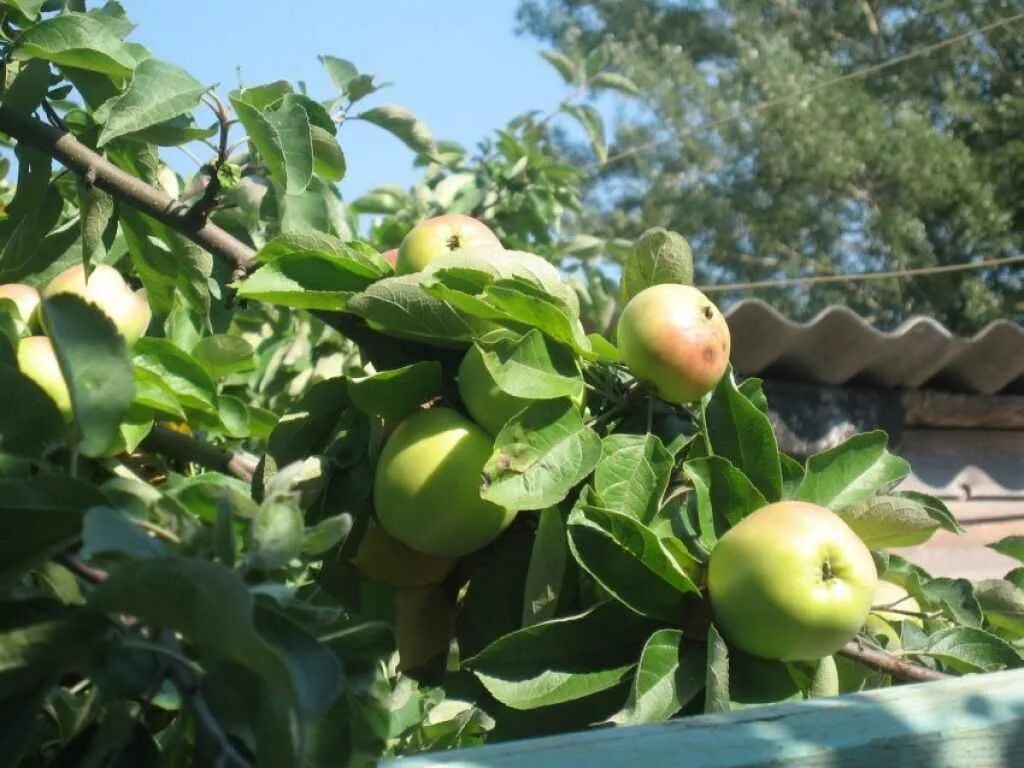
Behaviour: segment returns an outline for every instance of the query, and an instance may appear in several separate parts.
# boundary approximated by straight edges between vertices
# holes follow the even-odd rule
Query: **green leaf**
[[[568,518],[569,545],[575,559],[601,586],[627,607],[641,615],[672,621],[681,616],[684,595],[699,590],[674,557],[670,556],[654,532],[627,515],[588,505],[578,505]]]
[[[297,503],[296,496],[271,496],[262,503],[252,522],[249,558],[254,568],[269,571],[284,567],[301,552],[304,535],[304,525],[302,512]]]
[[[133,404],[145,407],[171,416],[179,420],[185,420],[185,414],[175,394],[163,381],[158,375],[146,369],[134,366],[135,388],[135,400]]]
[[[561,53],[556,51],[543,51],[539,54],[554,67],[562,77],[566,84],[572,85],[578,82],[578,76],[575,64],[568,57]]]
[[[567,399],[537,401],[511,419],[496,437],[494,452],[483,469],[484,481],[483,498],[510,510],[542,509],[562,501],[595,467],[600,457],[601,445],[600,437],[584,423],[579,410]]]
[[[262,157],[274,182],[287,194],[299,194],[308,188],[313,175],[313,145],[309,118],[304,108],[298,103],[283,104],[277,109],[272,111],[262,110],[252,104],[253,99],[252,88],[230,94],[230,98],[239,119],[245,127],[250,140]]]
[[[624,709],[612,716],[610,722],[620,725],[662,722],[672,717],[704,688],[707,663],[707,653],[703,648],[690,644],[684,644],[682,631],[673,629],[661,629],[652,634],[643,649],[630,693],[630,698]]]
[[[837,513],[854,531],[870,549],[884,549],[917,545],[928,540],[940,525],[927,508],[910,497],[895,495],[880,495],[871,497],[859,503],[838,508]]]
[[[473,671],[493,697],[512,709],[527,710],[584,698],[617,685],[631,672],[642,644],[653,629],[652,624],[625,611],[614,602],[605,602],[580,614],[551,620],[518,630],[500,638],[463,663]]]
[[[565,347],[550,342],[535,328],[520,336],[507,333],[489,334],[476,342],[486,367],[499,389],[516,397],[527,399],[582,398],[584,385],[576,358]]]
[[[79,183],[78,192],[83,261],[87,266],[104,260],[106,252],[103,236],[114,213],[114,202],[112,197],[95,186]]]
[[[434,149],[434,141],[426,125],[417,119],[406,109],[392,105],[385,105],[368,110],[359,114],[356,118],[374,124],[395,136],[414,152],[418,154],[430,154]]]
[[[33,459],[40,458],[53,447],[63,444],[65,437],[65,423],[52,398],[33,381],[24,375],[16,368],[0,364],[0,390],[3,394],[3,403],[0,407],[0,453]]]
[[[921,591],[924,599],[929,605],[937,605],[951,619],[961,625],[972,627],[981,627],[983,619],[982,610],[974,593],[974,586],[967,579],[937,578],[931,580],[924,584]]]
[[[135,67],[137,59],[109,26],[98,18],[80,13],[63,13],[32,25],[20,37],[14,52],[15,59],[43,59],[58,65],[78,68],[122,78],[128,76]]]
[[[97,307],[72,294],[61,294],[43,301],[41,308],[43,323],[51,339],[65,381],[70,392],[73,413],[80,436],[80,449],[87,456],[103,456],[119,439],[118,427],[134,400],[134,377],[124,338],[119,334],[112,321]]]
[[[682,470],[693,486],[701,537],[709,550],[728,529],[767,503],[764,497],[748,478],[728,461],[720,456],[711,456],[687,461]]]
[[[166,339],[145,337],[139,340],[133,349],[136,366],[153,374],[165,383],[184,406],[212,415],[216,413],[216,387],[209,375],[195,359]]]
[[[442,372],[440,364],[436,361],[423,361],[397,369],[385,371],[357,380],[348,380],[348,390],[353,404],[369,415],[377,415],[387,419],[398,419],[410,414],[420,405],[440,395]]]
[[[102,147],[113,139],[138,132],[194,110],[205,90],[204,86],[181,68],[150,58],[139,63],[126,90],[109,105],[107,116],[98,140],[98,146]]]
[[[986,631],[971,627],[954,627],[938,631],[929,637],[924,647],[913,650],[915,654],[928,656],[938,659],[954,670],[962,673],[977,672],[989,672],[1022,666],[1024,659],[1019,652],[1004,640]]]
[[[50,68],[45,61],[31,61],[21,67],[13,81],[6,89],[3,100],[4,106],[8,108],[23,114],[32,114],[39,107],[46,96],[51,80]]]
[[[523,278],[507,278],[496,280],[484,289],[484,299],[487,304],[515,322],[535,327],[554,340],[566,345],[578,353],[587,356],[591,355],[590,343],[576,313],[570,305],[560,297],[552,295],[542,288]]]
[[[337,140],[333,134],[318,125],[312,125],[311,130],[311,136],[314,165],[314,172],[323,179],[333,182],[340,182],[344,177],[347,169],[345,156]]]
[[[620,300],[624,303],[641,291],[654,285],[667,283],[693,285],[693,257],[689,244],[680,234],[659,227],[646,230],[635,243],[626,260],[621,279]]]
[[[807,460],[805,476],[797,490],[795,498],[824,506],[837,511],[845,507],[859,503],[880,492],[886,491],[906,476],[911,471],[906,461],[890,453],[887,449],[888,437],[883,431],[874,431],[853,436],[836,447],[814,455]]]
[[[707,642],[707,660],[705,676],[705,696],[704,709],[705,713],[726,712],[731,710],[729,649],[715,626],[711,624],[708,629]]]
[[[1000,553],[1024,563],[1024,535],[1012,535],[986,546]]]
[[[659,508],[674,466],[674,458],[656,435],[611,434],[602,441],[601,457],[594,474],[594,486],[605,506],[631,516],[645,524],[653,519]]]
[[[328,55],[319,55],[318,59],[324,67],[335,89],[340,93],[345,93],[347,87],[350,81],[358,75],[358,69],[349,61],[345,59]]]
[[[122,553],[137,558],[149,558],[162,557],[168,554],[167,548],[158,540],[148,535],[124,513],[109,506],[94,506],[89,509],[84,518],[82,534],[83,546],[81,557],[91,558],[98,554],[111,553]]]
[[[586,133],[590,141],[592,149],[598,162],[603,164],[607,158],[607,146],[605,136],[604,122],[599,111],[594,106],[583,104],[562,104],[562,110],[576,119]]]
[[[567,543],[565,522],[561,512],[556,506],[539,511],[538,524],[531,549],[530,561],[523,592],[523,607],[522,626],[528,626],[552,618],[556,611],[567,562]]]
[[[240,336],[221,334],[217,334],[200,340],[192,350],[192,356],[212,377],[220,378],[231,373],[251,371],[256,366],[255,351],[251,344]]]
[[[773,428],[767,416],[739,391],[732,379],[731,372],[726,372],[704,409],[707,433],[714,453],[726,459],[747,476],[768,502],[780,500],[782,491],[782,476],[779,452]]]
[[[986,579],[975,583],[975,594],[984,614],[987,623],[998,631],[1013,639],[1024,637],[1024,589],[1005,579]]]
[[[15,8],[31,20],[35,20],[39,15],[40,11],[47,2],[47,0],[4,0],[4,4]]]
[[[325,518],[306,531],[303,537],[302,548],[302,554],[308,557],[317,557],[323,555],[345,541],[352,528],[352,517],[344,514]]]
[[[624,75],[612,72],[601,72],[589,79],[588,84],[593,90],[613,90],[631,96],[640,96],[641,92],[637,85]]]
[[[30,569],[74,543],[80,537],[85,513],[90,507],[107,503],[105,497],[92,485],[67,477],[58,475],[37,477],[21,480],[0,480],[0,529],[5,532],[0,538],[0,584],[9,584]]]

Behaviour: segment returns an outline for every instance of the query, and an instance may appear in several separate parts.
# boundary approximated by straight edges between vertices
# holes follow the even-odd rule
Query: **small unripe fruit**
[[[910,615],[921,612],[920,604],[902,587],[889,581],[879,580],[876,589],[872,607],[872,614],[890,622],[907,621],[923,627],[922,617]]]
[[[492,435],[497,435],[509,420],[534,401],[511,395],[499,389],[493,377],[486,367],[482,354],[477,346],[473,344],[464,357],[458,370],[458,389],[463,403],[472,418]]]
[[[86,281],[84,266],[79,264],[67,269],[52,280],[43,291],[44,299],[63,293],[75,294],[100,308],[114,323],[117,329],[125,338],[129,346],[143,336],[152,318],[152,313],[143,291],[133,292],[119,272],[108,265],[95,265]]]
[[[395,266],[397,274],[406,274],[420,271],[436,258],[447,253],[452,253],[480,247],[502,249],[501,243],[492,230],[481,222],[471,217],[460,214],[449,214],[428,219],[418,224],[409,231],[400,245]]]
[[[439,407],[414,413],[399,425],[383,447],[377,466],[374,485],[374,503],[378,521],[387,533],[415,551],[441,557],[460,557],[486,546],[508,526],[515,514],[481,498],[482,471],[493,450],[492,440],[481,428],[450,408]]]
[[[440,584],[455,565],[455,560],[427,555],[413,550],[385,532],[381,526],[375,524],[365,532],[353,562],[363,577],[402,588],[424,587]]]
[[[23,284],[13,283],[0,285],[0,299],[7,299],[15,304],[18,317],[23,325],[28,325],[42,298],[34,287]]]
[[[70,417],[72,409],[70,394],[50,339],[44,336],[32,336],[20,340],[17,351],[17,359],[19,368],[24,375],[31,379],[45,391],[55,403],[59,411],[66,417]]]
[[[715,387],[724,375],[729,362],[731,339],[727,323],[718,308],[699,290],[690,286],[675,284],[658,284],[642,290],[628,302],[619,319],[617,330],[617,343],[623,360],[638,379],[652,384],[663,399],[674,404],[684,404],[698,400]]]

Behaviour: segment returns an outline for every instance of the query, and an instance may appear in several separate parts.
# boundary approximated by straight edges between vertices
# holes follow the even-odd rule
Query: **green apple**
[[[480,221],[462,214],[448,214],[428,219],[419,223],[406,235],[399,247],[396,264],[396,273],[406,274],[420,271],[436,258],[445,254],[481,247],[501,249],[501,243],[492,230]]]
[[[84,267],[79,263],[56,276],[43,291],[44,298],[66,293],[75,294],[95,305],[108,315],[130,346],[145,334],[152,317],[151,311],[143,289],[135,293],[117,270],[108,265],[95,265],[86,280]]]
[[[663,399],[671,403],[682,404],[696,401],[714,388],[723,376],[729,361],[731,342],[728,325],[718,308],[698,289],[680,284],[658,284],[640,291],[625,305],[617,325],[617,343],[623,360],[638,379],[652,384]]]
[[[20,321],[23,327],[28,325],[41,300],[40,294],[34,287],[24,284],[13,283],[0,285],[0,300],[5,299],[11,301],[15,305],[18,315],[15,319]]]
[[[493,450],[492,439],[478,426],[451,408],[438,407],[416,412],[401,423],[386,442],[379,458],[374,481],[374,502],[377,519],[385,531],[413,550],[438,557],[461,557],[488,544],[508,526],[515,514],[481,498],[482,471]]]
[[[454,559],[431,556],[412,550],[385,532],[381,526],[373,525],[364,533],[353,561],[358,570],[365,578],[404,588],[422,587],[440,584],[456,564]]]
[[[708,569],[708,591],[716,625],[731,644],[757,657],[787,661],[820,659],[837,651],[862,628],[871,607],[877,583],[877,572],[869,550],[843,520],[824,507],[802,501],[784,501],[763,506],[739,522],[720,538],[711,553]]]
[[[492,435],[497,435],[505,424],[514,416],[534,401],[517,397],[500,390],[486,366],[482,354],[477,346],[473,344],[464,357],[458,369],[458,389],[464,406],[474,420]]]
[[[872,615],[890,622],[908,621],[923,628],[923,619],[919,616],[913,616],[901,612],[920,613],[921,609],[920,604],[902,587],[889,581],[879,580],[876,589],[871,611]]]
[[[52,398],[59,410],[66,418],[70,417],[72,411],[70,394],[50,339],[44,336],[34,336],[20,339],[16,355],[20,371],[36,383]]]

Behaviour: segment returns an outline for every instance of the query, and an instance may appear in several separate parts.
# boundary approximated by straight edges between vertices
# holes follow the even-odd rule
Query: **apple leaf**
[[[600,457],[601,445],[600,437],[584,423],[578,408],[568,399],[538,401],[514,416],[502,429],[495,440],[494,452],[483,469],[484,481],[483,498],[510,510],[537,510],[561,502],[595,467]]]
[[[640,96],[641,92],[638,86],[623,74],[608,71],[598,73],[588,81],[588,85],[593,89],[598,90],[613,90],[631,96]]]
[[[121,78],[127,77],[136,65],[136,58],[130,49],[101,17],[79,13],[63,13],[34,24],[25,30],[18,39],[14,54],[15,59],[42,59],[64,67],[71,67]]]
[[[853,530],[870,549],[883,549],[916,545],[927,541],[938,528],[939,524],[924,506],[913,499],[895,495],[872,496],[863,502],[839,508],[836,512]]]
[[[981,627],[983,618],[983,613],[974,592],[974,587],[968,579],[959,578],[955,579],[942,577],[930,580],[922,586],[920,595],[928,606],[935,606],[941,609],[945,615],[957,623],[969,627]]]
[[[249,562],[253,568],[269,571],[284,567],[301,552],[304,536],[304,527],[302,510],[298,506],[296,495],[268,494],[268,498],[263,501],[251,523],[251,547],[249,551]],[[276,477],[280,478],[285,473],[279,473]]]
[[[622,271],[620,297],[621,301],[626,302],[643,290],[654,285],[668,283],[691,285],[693,281],[693,258],[689,243],[680,235],[659,226],[648,230],[637,240],[627,258]]]
[[[20,577],[23,573],[74,543],[80,537],[85,513],[91,507],[107,504],[107,500],[97,489],[86,483],[63,476],[39,476],[30,479],[16,480],[0,479],[0,529],[5,532],[0,538],[0,584],[6,585]]]
[[[73,413],[80,436],[80,450],[87,456],[105,455],[117,442],[119,425],[126,415],[135,397],[133,369],[129,359],[124,337],[119,334],[110,318],[94,305],[73,294],[61,294],[42,301],[41,313],[70,393]]]
[[[661,722],[670,718],[694,698],[704,688],[707,663],[707,651],[698,645],[684,643],[682,630],[662,629],[652,634],[644,646],[630,692],[630,697],[625,707],[609,719],[613,724],[622,725]]]
[[[422,361],[402,368],[380,372],[361,379],[348,381],[348,391],[354,405],[367,414],[380,416],[386,419],[399,419],[411,413],[419,406],[440,394],[442,373],[440,364],[436,361]]]
[[[313,144],[309,117],[305,109],[297,102],[280,103],[274,110],[259,106],[261,94],[254,87],[231,93],[230,99],[239,120],[245,128],[250,140],[265,162],[271,177],[283,193],[295,196],[308,188],[313,175]]]
[[[578,80],[578,75],[575,64],[568,57],[561,53],[556,51],[543,51],[539,54],[554,67],[562,77],[566,84],[575,84]]]
[[[33,381],[12,365],[8,366],[0,362],[0,390],[3,394],[3,402],[0,406],[0,454],[36,459],[41,457],[49,450],[64,443],[66,436],[65,423],[53,400]],[[5,343],[0,337],[0,347]]]
[[[705,675],[705,690],[704,713],[730,712],[730,669],[729,650],[723,638],[713,623],[708,627],[707,642],[707,659]]]
[[[782,492],[782,474],[779,451],[773,428],[766,414],[741,393],[733,381],[730,369],[723,377],[704,406],[704,417],[707,435],[714,453],[730,461],[732,465],[745,474],[769,503],[780,500]]]
[[[631,673],[643,643],[656,626],[626,610],[614,601],[607,601],[579,614],[550,620],[515,631],[496,640],[474,656],[464,661],[494,698],[512,709],[527,710],[584,698],[617,685]]]
[[[576,313],[567,302],[522,277],[497,279],[483,290],[486,303],[517,323],[533,326],[555,341],[566,345],[581,355],[592,356],[589,340]]]
[[[137,65],[127,89],[108,105],[104,105],[107,116],[98,140],[98,146],[102,147],[113,139],[135,133],[192,111],[198,104],[205,90],[204,86],[181,68],[149,57]]]
[[[722,534],[745,517],[767,503],[764,497],[745,475],[723,457],[715,455],[691,460],[684,464],[683,471],[693,486],[700,536],[709,552]]]
[[[651,521],[657,513],[668,485],[675,459],[656,435],[611,434],[603,439],[601,458],[594,472],[594,488],[604,501],[604,506],[631,516],[645,524]]]
[[[986,579],[975,583],[975,593],[984,614],[987,624],[997,631],[1015,639],[1024,638],[1024,589],[1005,579]]]
[[[362,112],[355,117],[378,126],[389,132],[401,141],[414,152],[418,154],[429,154],[434,150],[435,144],[430,132],[426,125],[404,108],[392,105],[385,105]]]
[[[249,371],[255,368],[255,350],[251,344],[239,335],[216,334],[202,339],[192,348],[192,356],[214,377],[222,377],[232,373]]]
[[[614,597],[632,610],[640,614],[669,621],[676,620],[681,615],[684,594],[699,591],[690,577],[652,531],[631,517],[614,511],[587,505],[578,505],[568,517],[569,546],[576,562]]]
[[[346,88],[351,80],[359,74],[357,67],[351,62],[343,58],[327,55],[319,55],[318,59],[324,67],[335,89],[340,93],[344,93]]]
[[[930,636],[924,646],[914,650],[914,654],[927,656],[937,659],[959,673],[981,672],[989,672],[1024,666],[1024,657],[1011,645],[997,636],[978,628],[970,627],[952,627],[938,632]]]
[[[332,182],[339,182],[344,178],[347,168],[345,156],[335,136],[327,130],[318,125],[312,125],[311,130],[311,135],[314,163],[314,172],[323,179]]]
[[[591,105],[566,103],[561,106],[562,111],[574,118],[585,131],[590,141],[591,147],[598,162],[603,163],[607,158],[607,146],[605,132],[604,121],[599,111]]]
[[[201,365],[191,356],[166,339],[145,337],[139,340],[133,348],[135,365],[158,377],[164,384],[168,386],[181,404],[191,409],[212,415],[216,413],[216,387],[211,377]]]
[[[997,552],[1024,563],[1024,535],[1012,535],[1004,538],[987,546]]]
[[[529,565],[524,586],[522,627],[528,626],[552,618],[556,610],[567,563],[566,528],[562,513],[557,507],[549,507],[538,513],[538,523],[531,549]]]
[[[496,332],[483,337],[476,342],[486,367],[499,389],[516,397],[530,399],[579,398],[583,396],[584,383],[575,357],[568,349],[547,339],[535,328],[520,336],[506,332]]]
[[[890,453],[887,449],[888,438],[884,431],[878,430],[855,435],[839,445],[810,457],[807,462],[805,476],[796,492],[795,499],[816,503],[836,511],[864,501],[877,493],[886,491],[906,476],[910,470],[909,464],[901,458]]]
[[[133,405],[142,406],[167,415],[179,420],[185,420],[185,414],[180,403],[172,390],[163,381],[159,376],[148,370],[134,365],[135,397]]]

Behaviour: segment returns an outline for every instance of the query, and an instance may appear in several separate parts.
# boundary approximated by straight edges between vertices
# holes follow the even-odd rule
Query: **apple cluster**
[[[143,288],[135,292],[114,267],[103,264],[95,265],[87,275],[84,266],[80,264],[66,269],[51,280],[40,293],[33,286],[17,283],[0,285],[0,299],[7,299],[15,305],[18,332],[31,334],[20,339],[17,350],[18,368],[49,395],[65,418],[70,418],[72,408],[70,394],[50,339],[47,335],[43,316],[40,310],[41,300],[61,294],[74,294],[99,308],[110,320],[129,346],[144,335],[153,317]]]

